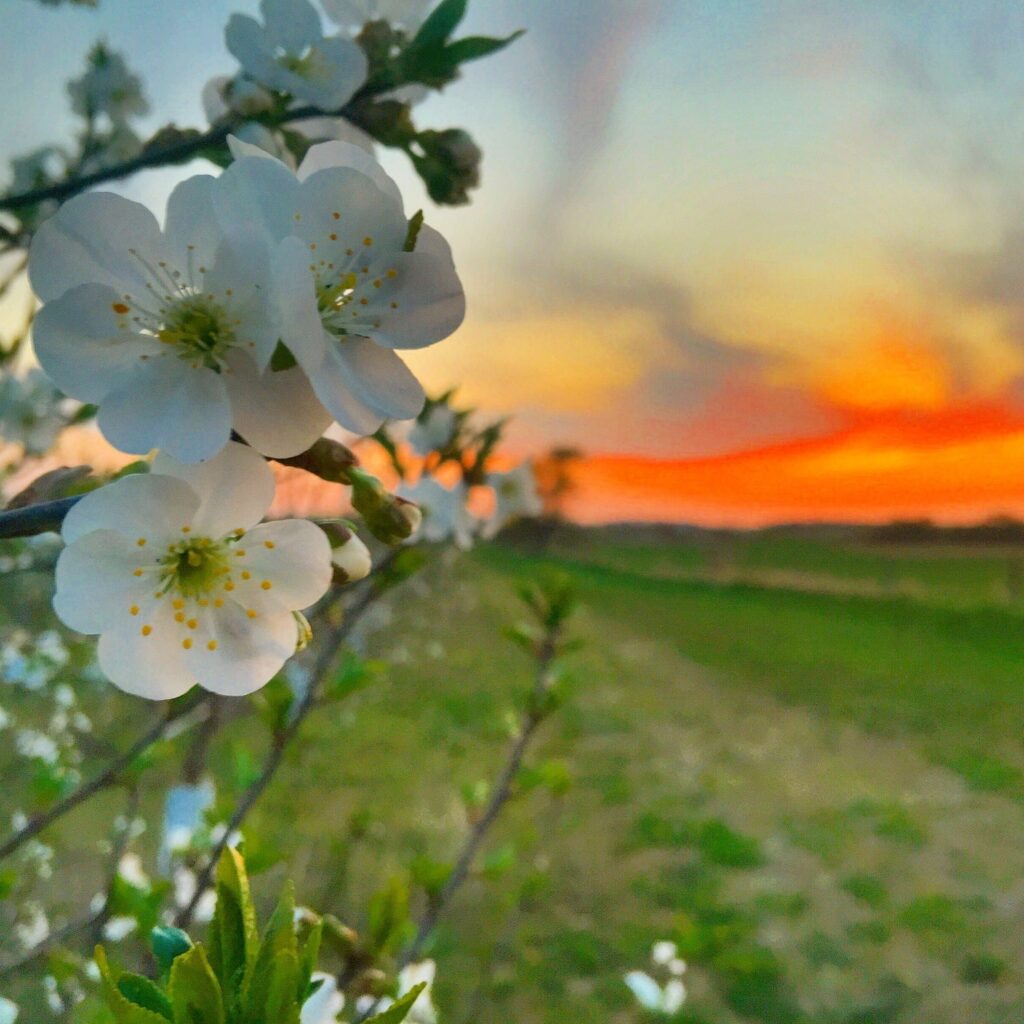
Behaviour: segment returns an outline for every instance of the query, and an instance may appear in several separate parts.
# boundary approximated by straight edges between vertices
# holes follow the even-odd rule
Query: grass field
[[[293,806],[303,779],[324,781],[302,801],[321,810],[301,817],[311,844],[303,883],[354,916],[372,888],[416,850],[425,864],[451,856],[466,831],[460,792],[489,778],[507,745],[507,721],[530,670],[524,655],[499,639],[502,625],[516,618],[515,585],[555,568],[574,579],[583,603],[571,699],[549,726],[533,759],[537,786],[512,805],[477,879],[464,890],[438,938],[439,999],[447,1021],[627,1021],[642,1020],[620,978],[631,967],[643,967],[652,940],[674,937],[688,958],[688,1002],[678,1020],[696,1022],[1008,1022],[1024,1019],[1024,847],[1021,669],[1024,663],[1024,618],[998,585],[1007,572],[1004,554],[839,550],[835,577],[791,587],[753,582],[744,575],[765,569],[829,577],[823,545],[749,543],[725,582],[721,566],[674,545],[576,537],[541,556],[502,546],[482,547],[398,605],[394,624],[371,641],[371,650],[398,660],[384,688],[367,692],[345,722],[323,721],[290,786],[278,786],[261,821],[271,823]],[[327,838],[339,824],[374,805],[373,823],[348,850]],[[917,597],[887,585],[850,594],[844,582],[873,582],[884,569],[885,579],[920,583]]]
[[[687,1001],[676,1022],[795,1024],[1010,1024],[1024,1019],[1024,751],[1024,611],[1016,605],[1014,550],[898,547],[787,537],[692,539],[600,531],[565,534],[542,553],[509,544],[491,545],[431,567],[392,598],[391,617],[362,638],[367,655],[392,662],[382,680],[318,715],[252,818],[253,833],[300,853],[287,865],[271,865],[256,887],[268,897],[286,872],[295,877],[301,898],[362,928],[367,898],[395,876],[426,878],[457,851],[467,832],[466,798],[493,777],[508,747],[510,722],[530,681],[530,660],[501,633],[520,616],[515,589],[546,571],[571,577],[583,604],[573,629],[584,645],[572,658],[567,701],[539,736],[522,786],[436,936],[437,1000],[447,1024],[644,1022],[621,978],[626,970],[644,966],[653,940],[674,938],[687,960]],[[229,729],[214,753],[221,775],[243,785],[257,753],[245,722]]]

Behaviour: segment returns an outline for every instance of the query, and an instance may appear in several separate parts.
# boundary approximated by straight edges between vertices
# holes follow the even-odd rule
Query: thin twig
[[[501,811],[513,793],[514,782],[521,768],[525,752],[539,726],[545,717],[543,698],[549,684],[549,669],[557,649],[559,626],[552,626],[547,632],[538,651],[533,697],[524,713],[517,733],[486,808],[471,830],[451,872],[437,896],[430,900],[417,928],[415,937],[399,959],[398,971],[417,959],[446,907],[468,876],[476,855]]]
[[[178,927],[187,927],[200,901],[211,882],[220,856],[229,843],[231,835],[239,829],[276,774],[287,748],[298,732],[305,719],[317,704],[320,686],[334,662],[340,646],[362,614],[380,592],[372,575],[359,595],[345,610],[344,618],[324,639],[318,656],[311,672],[306,690],[286,725],[276,732],[259,774],[245,791],[229,820],[219,841],[213,846],[202,869],[197,876],[195,889],[190,900],[179,912],[175,922]],[[394,548],[375,569],[375,574],[385,571],[398,555]]]
[[[63,201],[95,185],[123,178],[145,169],[185,162],[209,149],[223,147],[229,135],[247,122],[241,120],[215,126],[202,133],[191,131],[186,138],[162,145],[147,144],[136,157],[89,173],[15,195],[0,197],[0,211],[9,211],[51,200]],[[384,80],[374,83],[367,82],[347,104],[333,112],[310,106],[299,107],[289,111],[280,118],[268,123],[269,128],[317,117],[340,117],[365,130],[371,127],[366,116],[366,101],[394,88],[396,83]]]
[[[105,769],[48,809],[32,817],[26,825],[0,844],[0,860],[8,856],[47,827],[89,799],[117,782],[122,773],[147,749],[163,738],[171,723],[191,711],[207,698],[205,692],[199,691],[188,700],[178,705],[169,706],[165,714],[144,733],[122,754],[109,763]]]
[[[23,508],[0,511],[0,538],[7,539],[32,536],[48,532],[56,532],[60,530],[65,517],[72,507],[81,499],[81,495],[27,506]]]
[[[396,967],[397,974],[418,958],[445,909],[468,876],[477,853],[502,810],[512,795],[515,780],[521,769],[525,753],[539,726],[546,718],[544,697],[550,685],[550,666],[557,653],[561,624],[549,625],[537,652],[537,664],[532,695],[486,808],[471,830],[444,885],[435,897],[430,900],[419,922],[414,938],[399,958]],[[380,1002],[379,998],[355,1017],[357,1024],[365,1021],[376,1013]]]

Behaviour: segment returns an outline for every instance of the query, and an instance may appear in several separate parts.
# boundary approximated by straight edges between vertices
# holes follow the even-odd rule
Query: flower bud
[[[414,163],[427,185],[429,194],[435,201],[450,204],[460,204],[468,202],[468,192],[479,185],[482,153],[469,134],[460,129],[448,129],[441,131],[430,130],[419,133],[417,139],[423,151],[423,157],[414,157]]]
[[[363,517],[369,530],[382,542],[391,545],[396,544],[408,538],[419,524],[419,511],[415,506],[410,510],[410,503],[389,493],[379,479],[354,467],[349,473],[349,480],[352,487],[351,499],[353,506]]]
[[[359,537],[347,530],[339,531],[348,535],[339,546],[334,548],[332,554],[332,560],[336,570],[336,578],[340,575],[344,577],[340,582],[354,582],[364,578],[371,572],[372,562],[369,550]]]
[[[413,502],[401,497],[396,497],[395,502],[398,510],[405,518],[409,524],[410,528],[409,536],[411,536],[421,527],[423,516],[420,506]]]

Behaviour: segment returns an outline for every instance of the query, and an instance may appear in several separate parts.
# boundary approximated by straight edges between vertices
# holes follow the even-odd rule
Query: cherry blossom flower
[[[527,460],[511,471],[488,474],[486,479],[487,485],[493,488],[496,502],[495,511],[488,521],[485,530],[485,535],[490,537],[495,535],[508,523],[519,518],[539,515],[542,510],[542,504],[537,492],[536,481],[531,464]]]
[[[672,978],[663,986],[643,971],[635,970],[627,973],[624,978],[625,983],[642,1007],[652,1012],[668,1016],[678,1013],[685,1001],[685,987],[678,978]]]
[[[197,175],[180,184],[169,197],[164,231],[146,207],[109,193],[89,193],[73,198],[39,228],[30,250],[29,277],[43,305],[33,327],[33,342],[42,369],[68,396],[99,405],[98,426],[109,441],[125,452],[144,454],[156,447],[187,463],[209,458],[225,445],[233,425],[260,451],[278,458],[299,453],[317,438],[330,421],[314,398],[305,376],[298,370],[262,375],[280,336],[264,283],[269,273],[262,237],[240,220],[230,240],[219,229],[213,209],[215,178]]]
[[[447,488],[432,477],[424,476],[414,485],[403,484],[396,490],[398,495],[416,504],[422,513],[422,520],[415,539],[435,543],[451,539],[461,550],[472,547],[476,521],[467,508],[467,488],[461,483],[452,488]]]
[[[448,404],[435,404],[418,420],[410,431],[408,437],[409,444],[418,455],[426,455],[435,451],[443,451],[453,440],[458,424],[457,413]]]
[[[405,251],[408,226],[397,186],[365,151],[351,144],[332,142],[311,147],[296,172],[262,152],[229,139],[238,158],[218,180],[220,216],[252,219],[253,196],[260,196],[260,222],[274,246],[273,277],[283,341],[306,374],[320,402],[342,426],[361,435],[374,432],[386,418],[407,419],[419,413],[425,398],[421,385],[394,350],[422,348],[444,339],[461,324],[466,300],[446,241],[428,226],[420,228],[414,251]]]
[[[159,454],[151,474],[127,476],[86,496],[70,510],[62,529],[66,547],[57,561],[54,608],[65,624],[83,633],[100,634],[98,656],[101,669],[121,690],[152,699],[172,699],[197,684],[220,695],[245,695],[263,686],[295,651],[299,632],[294,612],[312,604],[324,594],[331,579],[330,546],[325,534],[309,521],[287,520],[259,524],[275,493],[272,472],[256,452],[232,441],[217,457],[193,467]]]
[[[278,92],[285,93],[325,110],[334,110],[344,105],[364,82],[367,76],[368,64],[362,49],[351,40],[338,37],[324,38],[319,14],[308,0],[261,0],[262,24],[248,15],[233,14],[224,33],[228,49],[252,79]]]
[[[142,92],[142,81],[129,68],[123,57],[100,42],[91,49],[87,56],[87,69],[79,78],[71,80],[67,86],[73,111],[82,117],[91,118],[104,114],[114,123],[123,122],[132,117],[147,114],[150,107]]]

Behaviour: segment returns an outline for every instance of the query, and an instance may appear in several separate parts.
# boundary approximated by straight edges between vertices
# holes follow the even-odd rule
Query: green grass
[[[523,580],[544,566],[555,565],[575,579],[583,601],[613,617],[673,643],[679,652],[723,673],[724,682],[851,721],[868,730],[889,736],[912,735],[925,741],[930,755],[960,770],[966,764],[965,777],[975,785],[977,773],[962,757],[965,736],[991,750],[1007,748],[1020,756],[1019,738],[1024,732],[1024,618],[1012,611],[984,606],[964,609],[936,606],[904,598],[842,596],[749,585],[647,577],[637,573],[562,558],[544,559],[490,547],[474,556],[485,566]],[[1020,781],[1012,766],[988,785],[1012,789]]]

